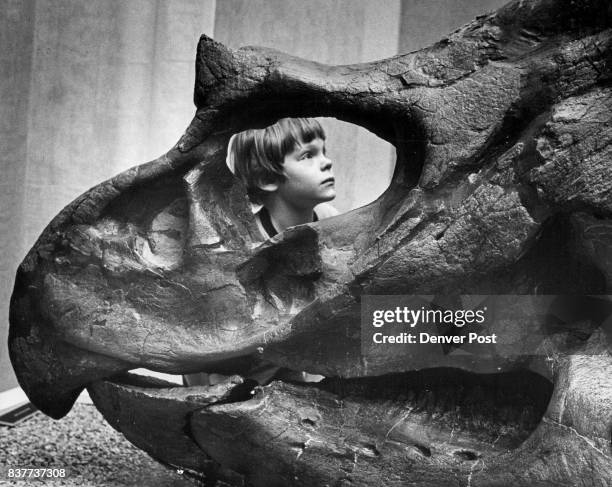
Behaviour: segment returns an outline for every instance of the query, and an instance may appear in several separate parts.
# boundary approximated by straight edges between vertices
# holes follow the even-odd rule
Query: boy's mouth
[[[333,177],[329,177],[322,181],[321,185],[332,184],[332,185],[335,184],[335,178]]]

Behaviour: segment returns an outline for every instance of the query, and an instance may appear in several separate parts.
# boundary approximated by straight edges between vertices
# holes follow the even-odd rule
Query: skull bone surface
[[[504,354],[494,348],[487,356],[447,353],[439,346],[406,353],[374,352],[364,359],[361,346],[360,312],[363,295],[607,295],[612,285],[612,7],[607,0],[536,0],[513,2],[493,14],[480,17],[428,49],[367,64],[330,67],[261,48],[228,49],[203,35],[197,49],[196,114],[181,141],[163,157],[125,172],[81,195],[51,222],[19,268],[11,303],[9,349],[21,385],[40,410],[57,419],[66,414],[85,386],[105,418],[135,444],[163,463],[215,481],[238,485],[612,485],[612,360],[606,327],[574,322],[555,328],[544,322],[526,325],[518,312],[512,328],[517,344],[535,333],[542,337],[538,353]],[[366,127],[395,146],[398,160],[390,187],[376,202],[334,218],[292,228],[266,242],[259,236],[243,188],[224,165],[229,136],[248,127],[266,125],[283,116],[331,116]],[[126,372],[139,367],[170,373],[217,372],[228,378],[213,386],[182,387]],[[260,388],[246,377],[251,369],[270,363],[283,369],[325,375],[320,383],[276,380]],[[591,301],[607,318],[608,300]]]

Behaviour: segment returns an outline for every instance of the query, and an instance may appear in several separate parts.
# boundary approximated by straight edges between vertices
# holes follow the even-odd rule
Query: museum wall
[[[436,42],[446,35],[480,15],[496,10],[508,2],[508,0],[402,0],[399,44],[398,42],[399,52],[409,52],[423,48]]]

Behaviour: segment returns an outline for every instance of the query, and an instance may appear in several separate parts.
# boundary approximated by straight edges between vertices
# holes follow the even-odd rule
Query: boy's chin
[[[326,202],[328,202],[334,200],[336,196],[336,194],[335,190],[332,192],[327,193],[329,194],[324,195],[320,198],[319,199],[319,203]]]

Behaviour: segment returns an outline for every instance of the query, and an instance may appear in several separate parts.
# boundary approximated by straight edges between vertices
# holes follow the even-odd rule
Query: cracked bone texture
[[[49,225],[20,266],[11,303],[9,349],[19,381],[31,400],[45,413],[56,418],[64,417],[85,385],[108,421],[138,446],[165,463],[237,485],[393,485],[612,485],[610,337],[598,329],[574,339],[543,327],[526,329],[518,317],[514,327],[517,341],[537,332],[545,337],[546,359],[525,360],[498,354],[488,364],[440,352],[403,355],[382,353],[365,362],[360,353],[360,296],[370,294],[610,294],[612,273],[612,125],[612,7],[605,0],[535,0],[512,2],[495,13],[482,16],[427,49],[370,63],[331,67],[260,47],[230,50],[203,35],[197,49],[196,113],[184,136],[167,154],[99,184],[66,207]],[[225,148],[232,133],[283,116],[332,116],[364,126],[397,147],[398,160],[392,182],[384,194],[372,204],[320,222],[293,228],[266,242],[259,235],[242,188],[225,167]],[[444,390],[423,395],[413,383],[386,401],[355,392],[344,398],[337,389],[275,382],[259,389],[237,377],[220,386],[180,389],[127,377],[122,372],[141,367],[177,374],[206,371],[241,375],[260,362],[352,381],[437,368],[473,386],[472,373],[536,374],[552,388],[544,408],[537,393],[512,406],[526,415],[482,418],[470,398],[481,397],[487,405],[486,384],[456,392],[454,408],[474,421],[435,421],[453,417]],[[511,374],[510,389],[523,380]]]

